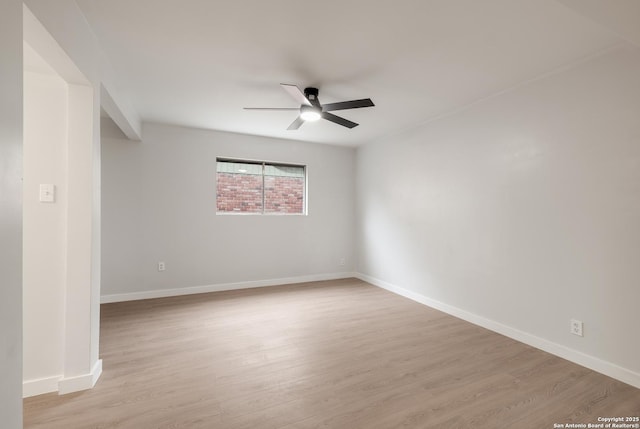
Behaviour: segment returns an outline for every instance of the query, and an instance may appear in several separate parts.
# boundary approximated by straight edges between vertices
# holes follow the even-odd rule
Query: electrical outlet
[[[340,267],[341,266],[345,266],[346,262],[346,259],[345,258],[341,258],[339,262]]]
[[[571,319],[570,322],[570,333],[579,336],[583,337],[583,322],[575,319]]]
[[[165,268],[165,263],[163,262],[158,262],[158,271],[165,271],[166,267]]]

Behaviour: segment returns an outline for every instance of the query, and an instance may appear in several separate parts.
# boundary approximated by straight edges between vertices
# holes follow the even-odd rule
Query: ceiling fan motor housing
[[[309,87],[305,88],[304,93],[305,97],[313,104],[315,105],[319,105],[318,99],[317,99],[319,91],[318,88]]]

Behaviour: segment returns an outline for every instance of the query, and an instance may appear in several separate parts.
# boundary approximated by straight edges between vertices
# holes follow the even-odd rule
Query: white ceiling
[[[341,145],[356,145],[403,130],[607,49],[624,39],[558,0],[325,0],[317,2],[306,0],[77,0],[114,68],[122,88],[144,120],[243,133]],[[335,112],[361,125],[350,130],[326,121],[304,124],[299,131],[286,131],[297,112],[244,111],[242,107],[298,107],[280,87],[280,82],[319,87],[321,103],[371,97],[377,107]]]

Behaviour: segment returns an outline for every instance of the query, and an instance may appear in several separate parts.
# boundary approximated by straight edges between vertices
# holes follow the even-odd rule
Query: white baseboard
[[[640,374],[612,363],[592,356],[514,328],[455,307],[430,298],[421,294],[408,290],[384,281],[361,273],[357,273],[353,276],[364,281],[433,308],[503,335],[523,343],[560,357],[640,389]]]
[[[38,379],[23,381],[23,398],[35,396],[48,393],[57,392],[61,395],[63,394],[90,389],[94,387],[102,372],[102,360],[98,360],[94,365],[90,373],[72,377],[65,378],[61,375]]]
[[[61,395],[93,388],[102,373],[102,360],[98,359],[94,365],[90,373],[77,376],[59,379],[57,392]]]
[[[62,379],[62,375],[57,376],[49,377],[38,379],[28,380],[23,382],[23,398],[25,398],[58,391],[58,382]]]
[[[101,298],[101,303],[109,303],[138,300],[167,297],[214,292],[273,286],[289,284],[310,282],[342,279],[356,277],[355,273],[351,272],[344,272],[340,273],[334,273],[320,274],[264,280],[229,283],[180,288],[155,290],[118,294],[103,295]]]

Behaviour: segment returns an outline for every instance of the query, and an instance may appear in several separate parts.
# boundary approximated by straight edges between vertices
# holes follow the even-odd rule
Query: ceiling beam
[[[127,109],[116,101],[104,84],[103,82],[100,87],[100,103],[102,108],[120,129],[129,140],[140,141],[141,139],[141,123],[136,112],[131,108]],[[132,120],[132,118],[136,118],[138,120]]]

